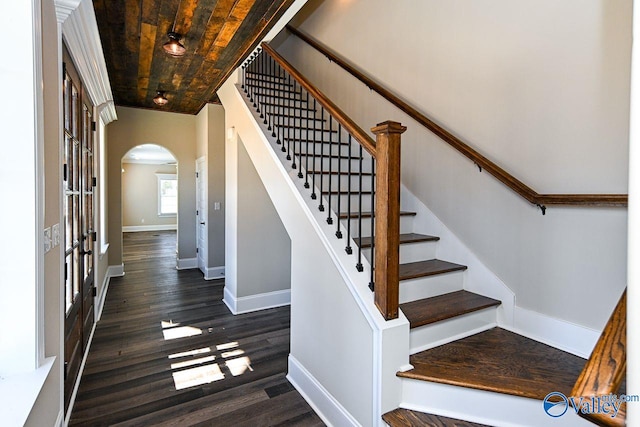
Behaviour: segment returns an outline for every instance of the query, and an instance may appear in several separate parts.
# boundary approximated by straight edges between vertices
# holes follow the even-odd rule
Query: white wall
[[[225,158],[225,139],[224,108],[220,105],[208,104],[198,113],[196,123],[197,145],[197,158],[206,157],[207,170],[208,210],[207,214],[208,224],[208,268],[224,268],[225,258]],[[215,203],[220,204],[220,209],[215,210]]]
[[[177,170],[176,165],[166,165],[131,163],[122,163],[122,221],[123,227],[132,226],[158,226],[177,225],[177,219],[175,215],[171,216],[158,216],[158,178],[156,174],[176,174]]]
[[[238,245],[237,260],[238,264],[237,275],[237,297],[243,297],[291,289],[291,241],[265,188],[247,152],[242,140],[238,138],[236,146],[238,151],[238,226],[237,233]]]
[[[178,210],[178,259],[192,259],[196,258],[195,223],[195,171],[196,149],[196,116],[157,111],[117,107],[118,120],[108,125],[108,191],[109,244],[109,265],[122,265],[122,225],[121,184],[122,180],[121,159],[131,148],[144,143],[151,143],[159,145],[169,150],[178,162],[179,205]]]
[[[541,193],[627,193],[631,1],[531,1],[485,0],[479,1],[409,0],[399,3],[376,0],[366,2],[322,1],[310,1],[298,16],[294,25],[348,60]],[[545,215],[486,174],[480,174],[473,164],[292,35],[279,46],[281,53],[365,129],[390,118],[401,122],[410,129],[403,135],[403,184],[422,201],[515,292],[517,306],[595,329],[602,329],[626,282],[626,209],[550,207]]]

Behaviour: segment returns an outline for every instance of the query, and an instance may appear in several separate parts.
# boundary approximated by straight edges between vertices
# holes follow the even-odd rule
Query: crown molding
[[[82,0],[55,0],[55,5],[57,20],[59,24],[62,24],[68,17],[78,6]]]
[[[114,103],[96,19],[93,5],[91,0],[56,0],[56,13],[62,26],[62,35],[75,65],[94,106],[101,108],[100,115],[106,125],[117,118]]]

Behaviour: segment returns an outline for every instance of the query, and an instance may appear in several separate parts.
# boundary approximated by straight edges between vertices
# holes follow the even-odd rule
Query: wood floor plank
[[[324,424],[286,379],[290,316],[288,307],[284,307],[233,316],[222,302],[224,284],[223,280],[205,281],[198,270],[175,270],[175,231],[124,233],[123,250],[126,276],[111,279],[101,319],[97,325],[69,425],[75,426],[224,425],[236,425],[234,419],[225,414],[247,412],[253,425],[287,425],[316,426]],[[179,375],[198,374],[198,367],[215,372],[208,383],[183,387]]]

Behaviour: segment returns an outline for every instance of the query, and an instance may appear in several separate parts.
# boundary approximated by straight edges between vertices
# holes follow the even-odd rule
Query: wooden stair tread
[[[435,236],[419,234],[415,233],[405,233],[400,235],[400,244],[406,244],[424,242],[433,241],[437,241],[441,238]],[[356,237],[356,243],[360,244],[360,247],[365,248],[371,247],[372,241],[371,237],[362,237],[361,243]]]
[[[358,212],[344,212],[339,214],[339,218],[342,219],[357,219],[359,216]],[[400,215],[401,216],[416,216],[416,212],[402,211],[401,210]],[[369,218],[373,215],[372,214],[371,212],[362,212],[361,214],[362,218]]]
[[[574,384],[587,360],[497,327],[481,333],[412,355],[409,359],[414,369],[396,374],[402,377],[466,387],[542,400],[550,392],[557,391],[570,396]]]
[[[441,295],[400,304],[400,308],[410,322],[410,327],[415,328],[451,318],[483,309],[500,305],[500,301],[470,292],[462,290]]]
[[[399,270],[400,280],[406,280],[451,272],[458,271],[462,271],[467,269],[466,266],[445,261],[436,259],[429,260],[421,261],[416,262],[401,264]]]
[[[381,417],[391,427],[422,427],[426,426],[437,427],[489,427],[485,425],[431,414],[400,408],[386,413]]]

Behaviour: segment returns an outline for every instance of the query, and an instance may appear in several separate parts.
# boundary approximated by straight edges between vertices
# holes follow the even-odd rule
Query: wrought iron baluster
[[[306,132],[305,139],[306,137],[305,168],[305,180],[304,187],[308,189],[310,187],[309,182],[309,159],[310,155],[309,144],[309,111],[305,109],[305,116]],[[306,96],[305,97],[305,105],[308,110],[309,106],[309,92],[305,91]],[[315,116],[312,122],[315,123]]]
[[[327,197],[328,201],[327,218],[327,224],[331,225],[333,222],[331,215],[332,199],[333,198],[332,191],[333,158],[333,130],[332,125],[333,121],[333,117],[329,114],[329,126],[328,139],[329,145],[328,150],[329,158],[328,156],[329,167]],[[321,125],[322,132],[325,133],[324,125]],[[338,200],[340,196],[339,188],[336,194],[337,194]],[[337,160],[340,164],[340,159],[338,155]]]
[[[302,167],[303,164],[302,159],[302,150],[303,142],[302,144],[303,139],[302,132],[303,134],[302,127],[302,115],[303,107],[302,90],[303,90],[301,85],[300,88],[299,104],[300,108],[298,110],[298,117],[296,126],[298,129],[298,135],[297,137],[299,141],[298,148],[298,163],[299,167],[298,174],[298,178],[303,178]],[[298,99],[298,94],[296,89],[294,95]]]
[[[321,135],[320,142],[321,142],[320,149],[320,171],[321,177],[324,176],[324,132],[320,131]],[[320,201],[319,210],[324,212],[323,195],[323,179],[320,179]],[[321,108],[321,119],[324,119],[324,105]],[[314,135],[317,129],[314,125]],[[330,121],[330,115],[329,118]]]
[[[341,176],[342,170],[341,165],[341,161],[340,157],[342,152],[341,143],[342,141],[341,136],[342,130],[341,125],[342,124],[338,123],[337,147],[338,151],[338,172],[337,176],[338,186],[338,195],[337,208],[336,212],[339,214],[341,210],[341,194],[342,190],[341,183]],[[342,233],[340,227],[340,223],[339,218],[336,222],[336,232],[335,234],[338,239],[342,239]],[[350,199],[350,195],[351,194],[347,193],[347,198]],[[349,164],[350,160],[349,158],[346,163]]]
[[[374,290],[374,280],[375,258],[375,210],[375,159],[372,155],[371,157],[371,204],[370,206],[372,215],[371,216],[370,226],[371,246],[371,263],[370,282],[369,286],[372,291]]]
[[[347,200],[347,245],[345,248],[346,253],[350,255],[354,252],[351,246],[351,205],[352,183],[352,166],[349,161],[348,176],[347,175],[348,183],[348,192],[349,196]],[[351,158],[352,150],[351,144],[352,142],[352,136],[349,132],[348,137],[348,157]]]
[[[270,104],[267,109],[269,117],[268,127],[267,129],[271,131],[271,137],[275,137],[274,110],[274,104],[275,98],[272,98]],[[270,55],[268,58],[268,72],[269,76],[273,76],[275,74],[274,69],[274,60]],[[268,77],[271,79],[275,81],[275,77]]]
[[[358,254],[358,260],[356,266],[357,271],[361,272],[363,271],[362,256],[362,195],[363,173],[363,160],[362,156],[363,154],[363,150],[362,145],[359,145],[359,157],[358,161],[359,165],[358,178],[359,182],[358,193]]]
[[[314,171],[312,178],[312,192],[311,197],[313,201],[317,198],[316,191],[316,177],[318,170],[316,164],[317,157],[316,154],[316,146],[317,144],[316,131],[314,126],[313,131],[313,156],[312,163]],[[316,118],[317,102],[314,97],[313,104],[313,117]]]
[[[291,100],[291,96],[287,96],[287,103],[288,107],[287,118],[287,157],[286,155],[287,160],[291,160],[291,110],[293,104]],[[289,73],[287,73],[287,82],[289,86],[291,82],[291,77]]]
[[[276,141],[277,145],[282,145],[282,149],[284,149],[284,135],[283,131],[284,115],[285,108],[283,99],[279,99],[276,101],[274,98],[273,103],[277,102],[277,106],[277,110],[279,114],[276,121],[277,124]],[[277,75],[280,76],[282,71],[280,64],[278,62],[277,67]]]

